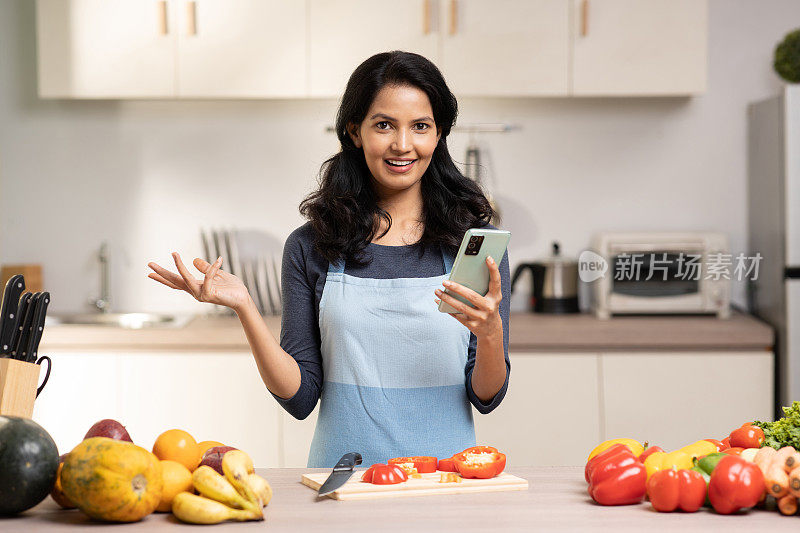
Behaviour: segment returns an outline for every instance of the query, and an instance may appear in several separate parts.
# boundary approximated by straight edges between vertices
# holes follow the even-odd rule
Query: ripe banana
[[[209,466],[205,465],[199,467],[193,472],[192,477],[193,485],[201,495],[229,506],[237,509],[256,510],[260,513],[260,507],[239,494],[232,484],[224,477]]]
[[[245,476],[244,483],[250,486],[260,500],[262,506],[267,506],[272,498],[273,492],[271,487],[265,479],[254,473],[252,473]]]
[[[241,494],[251,502],[257,504],[261,501],[255,490],[245,481],[248,475],[254,473],[254,469],[252,459],[244,452],[240,450],[231,450],[224,454],[222,462],[222,468],[226,477],[235,488]]]
[[[260,508],[257,512],[250,510],[239,510],[231,508],[219,502],[186,492],[181,492],[173,498],[172,512],[181,521],[194,524],[214,524],[229,520],[243,521],[252,520],[264,520]]]

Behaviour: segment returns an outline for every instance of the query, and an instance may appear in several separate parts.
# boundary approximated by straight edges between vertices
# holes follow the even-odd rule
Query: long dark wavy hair
[[[386,221],[387,229],[377,237],[385,234],[392,222],[389,214],[378,206],[378,197],[372,185],[372,178],[362,149],[355,146],[347,130],[349,124],[361,124],[379,90],[388,85],[409,85],[420,89],[428,96],[437,128],[441,134],[430,163],[421,180],[423,234],[418,245],[440,245],[452,253],[456,251],[466,230],[487,225],[495,213],[478,184],[463,175],[454,164],[447,147],[447,137],[455,123],[458,111],[456,98],[449,89],[439,69],[429,60],[418,54],[401,51],[375,54],[357,67],[348,81],[336,118],[336,132],[341,144],[341,151],[322,163],[318,189],[309,194],[300,205],[300,213],[309,219],[315,233],[317,250],[330,262],[346,259],[362,265],[370,260],[361,253],[380,231],[381,219]]]

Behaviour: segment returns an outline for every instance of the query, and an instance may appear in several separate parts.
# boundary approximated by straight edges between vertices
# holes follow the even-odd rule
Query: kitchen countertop
[[[774,333],[771,327],[750,315],[734,312],[729,320],[720,320],[710,316],[628,317],[615,317],[609,320],[600,320],[590,314],[556,315],[525,313],[512,313],[510,323],[510,351],[551,351],[710,350],[771,350],[774,342]],[[182,328],[153,327],[136,330],[104,326],[72,325],[54,325],[46,327],[39,352],[47,354],[47,350],[136,351],[140,350],[237,351],[250,351],[238,318],[198,316]],[[280,331],[280,316],[269,316],[264,319],[268,327],[278,339]]]
[[[530,488],[526,491],[424,496],[356,501],[338,501],[327,498],[318,499],[313,491],[300,483],[301,474],[310,471],[325,472],[325,469],[258,469],[258,473],[268,479],[274,490],[274,497],[265,511],[265,522],[227,522],[204,530],[218,532],[269,531],[273,533],[306,531],[343,532],[434,531],[443,532],[532,531],[581,531],[594,530],[627,531],[680,531],[684,533],[715,531],[735,532],[770,531],[797,531],[798,518],[783,516],[774,510],[756,510],[723,517],[706,508],[694,513],[656,513],[648,503],[625,506],[605,507],[594,504],[587,495],[582,467],[510,467],[509,472],[529,480]],[[115,530],[159,532],[164,531],[184,531],[187,527],[169,514],[154,513],[138,523],[123,526],[95,522],[76,510],[61,510],[49,497],[40,505],[16,518],[0,519],[0,528],[3,532],[30,531],[42,532]]]

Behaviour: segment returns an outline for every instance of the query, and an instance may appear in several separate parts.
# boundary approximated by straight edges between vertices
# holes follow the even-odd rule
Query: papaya
[[[93,437],[83,441],[70,452],[65,459],[61,474],[62,489],[67,498],[83,512],[95,519],[116,522],[134,522],[140,520],[154,511],[161,500],[163,483],[161,462],[149,451],[132,443],[115,440],[105,437]]]
[[[63,467],[64,460],[68,454],[65,454],[59,457],[59,463],[56,476],[55,484],[50,494],[54,501],[60,506],[65,509],[75,509],[76,507],[66,496],[62,490],[61,479],[61,474]]]

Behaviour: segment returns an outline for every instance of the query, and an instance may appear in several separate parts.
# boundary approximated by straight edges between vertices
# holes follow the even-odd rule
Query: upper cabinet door
[[[457,96],[512,96],[567,95],[569,74],[569,2],[562,0],[441,0],[442,36],[441,68],[450,87]]]
[[[707,0],[573,0],[574,26],[573,95],[666,95],[703,93],[706,88],[708,13]]]
[[[438,20],[435,0],[405,0],[401,2],[393,0],[309,0],[309,31],[311,36],[310,53],[310,95],[316,97],[341,97],[350,75],[361,62],[376,53],[397,50],[419,53],[437,64]]]
[[[178,66],[178,95],[182,97],[301,97],[307,94],[307,53],[306,2],[294,0],[175,0],[180,11]]]
[[[37,37],[39,61],[39,95],[43,97],[111,98],[150,97],[172,97],[175,93],[175,77],[176,27],[173,6],[167,1],[152,0],[133,2],[125,0],[37,0]]]

